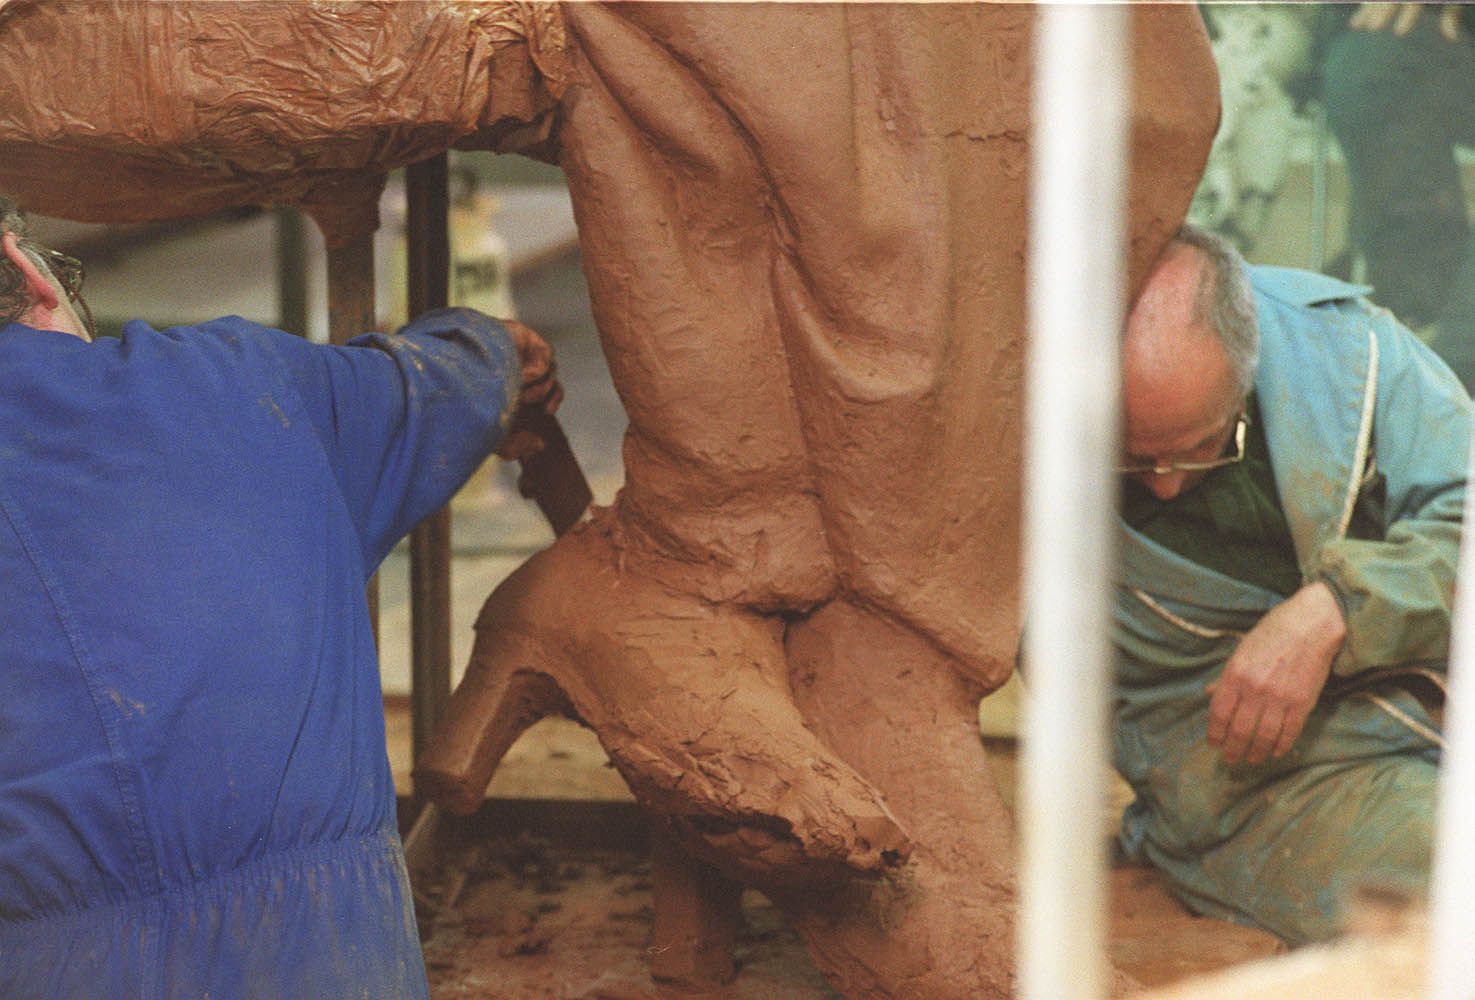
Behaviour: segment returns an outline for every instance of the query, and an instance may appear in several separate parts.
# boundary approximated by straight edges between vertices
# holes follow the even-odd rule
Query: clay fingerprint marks
[[[821,968],[845,995],[944,1000],[1010,996],[1015,898],[1010,818],[998,796],[976,732],[976,699],[947,658],[916,632],[865,609],[838,600],[788,630],[788,654],[795,677],[795,697],[819,736],[888,794],[888,801],[917,844],[911,859],[895,880],[847,887],[841,894],[784,893],[777,899]],[[887,650],[886,667],[855,671],[877,649]]]
[[[572,713],[593,729],[643,805],[670,818],[695,849],[725,869],[759,880],[877,873],[903,860],[906,842],[875,790],[829,752],[803,724],[788,689],[781,620],[699,600],[622,566],[608,536],[613,513],[605,511],[526,563],[494,592],[483,609],[468,674],[453,697],[448,725],[417,771],[441,801],[459,809],[475,808],[499,759],[519,732],[542,714]]]
[[[477,795],[526,712],[506,710],[518,674],[546,675],[597,734],[644,805],[671,817],[697,849],[754,878],[809,875],[825,867],[872,874],[896,863],[906,844],[876,792],[816,740],[794,708],[787,687],[781,621],[744,609],[744,605],[797,608],[814,604],[833,586],[808,480],[802,437],[766,287],[773,247],[766,188],[726,115],[670,51],[610,9],[578,5],[567,10],[584,61],[567,96],[561,155],[575,201],[596,312],[618,389],[631,417],[626,489],[614,507],[530,561],[489,598],[468,678],[453,701],[451,727],[424,767],[444,772],[444,783]]]
[[[722,20],[725,5],[661,5],[613,8],[573,4],[566,14],[585,61],[584,83],[570,94],[563,133],[563,164],[573,193],[596,316],[614,379],[632,423],[626,445],[627,485],[618,505],[623,526],[645,550],[685,564],[692,588],[707,597],[763,607],[811,606],[834,587],[811,487],[807,454],[768,285],[769,264],[776,251],[770,185],[716,92],[692,72],[685,52],[639,22],[659,6],[665,16]]]
[[[1027,50],[1027,11],[994,5],[725,5],[708,9],[652,4],[629,13],[679,55],[734,120],[769,187],[771,225],[778,246],[761,293],[772,304],[820,502],[825,537],[849,588],[920,626],[977,664],[990,683],[1001,681],[1012,641],[1015,509],[1013,481],[1020,319],[1022,245],[1024,84],[1013,50]],[[998,596],[998,631],[978,608],[985,593]],[[984,537],[994,539],[987,559],[977,552]]]

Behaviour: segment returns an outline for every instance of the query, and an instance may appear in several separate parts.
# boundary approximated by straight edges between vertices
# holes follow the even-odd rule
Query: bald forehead
[[[1209,263],[1205,255],[1190,245],[1174,240],[1160,258],[1129,313],[1125,339],[1127,345],[1154,352],[1169,349],[1190,331],[1213,337],[1213,332],[1203,325],[1201,302]]]
[[[1234,375],[1229,355],[1218,335],[1206,324],[1200,303],[1209,267],[1208,258],[1195,248],[1175,241],[1162,256],[1130,312],[1122,348],[1123,387],[1129,418],[1140,425],[1142,416],[1157,411],[1177,410],[1182,405],[1204,406],[1213,413],[1235,405]]]

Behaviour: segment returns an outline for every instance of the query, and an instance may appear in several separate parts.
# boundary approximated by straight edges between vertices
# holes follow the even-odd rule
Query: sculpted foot
[[[502,755],[521,731],[544,714],[565,713],[591,726],[641,804],[665,817],[694,854],[735,875],[757,882],[879,875],[903,863],[909,843],[878,791],[823,745],[805,725],[789,692],[782,620],[671,591],[647,575],[622,568],[605,516],[566,535],[515,572],[489,597],[478,622],[478,636],[467,675],[453,697],[447,723],[416,771],[416,785],[453,810],[474,809]]]

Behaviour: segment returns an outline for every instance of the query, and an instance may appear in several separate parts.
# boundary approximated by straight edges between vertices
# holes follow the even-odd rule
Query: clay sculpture
[[[623,492],[498,587],[482,611],[474,657],[440,739],[417,768],[417,785],[454,809],[475,808],[502,754],[525,727],[549,712],[573,715],[591,726],[658,829],[656,978],[712,989],[734,973],[729,947],[740,886],[757,885],[784,909],[835,988],[849,998],[1003,997],[1010,994],[1014,889],[1010,828],[975,731],[976,700],[1010,675],[1017,641],[1020,427],[1032,9],[1016,4],[625,4],[85,5],[68,18],[51,5],[15,0],[0,8],[0,36],[14,57],[0,67],[0,182],[38,210],[84,218],[151,217],[176,189],[188,210],[281,200],[307,206],[337,242],[364,232],[381,172],[453,144],[555,157],[569,178],[601,341],[629,418]],[[1218,83],[1193,7],[1135,7],[1130,279],[1137,281],[1185,213],[1216,125]],[[90,184],[79,151],[117,157],[113,186]],[[174,55],[143,65],[148,38],[170,38]]]

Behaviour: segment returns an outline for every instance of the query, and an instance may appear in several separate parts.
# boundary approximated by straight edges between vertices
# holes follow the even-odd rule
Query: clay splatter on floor
[[[652,980],[646,966],[652,911],[648,862],[632,852],[606,849],[572,849],[526,834],[515,839],[493,840],[446,850],[440,863],[417,881],[416,894],[432,997],[443,1000],[654,1000],[666,996]],[[1110,953],[1119,967],[1150,988],[1278,953],[1284,947],[1262,932],[1188,914],[1150,869],[1129,867],[1111,872]],[[840,996],[828,987],[777,910],[759,893],[744,895],[745,928],[738,940],[739,977],[721,996],[726,1000],[832,1000]]]
[[[432,996],[438,1000],[652,1000],[663,995],[645,968],[652,913],[648,863],[625,851],[553,848],[546,840],[525,836],[511,842],[496,842],[460,849],[417,887],[416,894]],[[778,912],[760,895],[749,891],[744,898],[746,927],[738,939],[739,976],[724,997],[740,1000],[826,1000],[839,996],[829,989]]]

